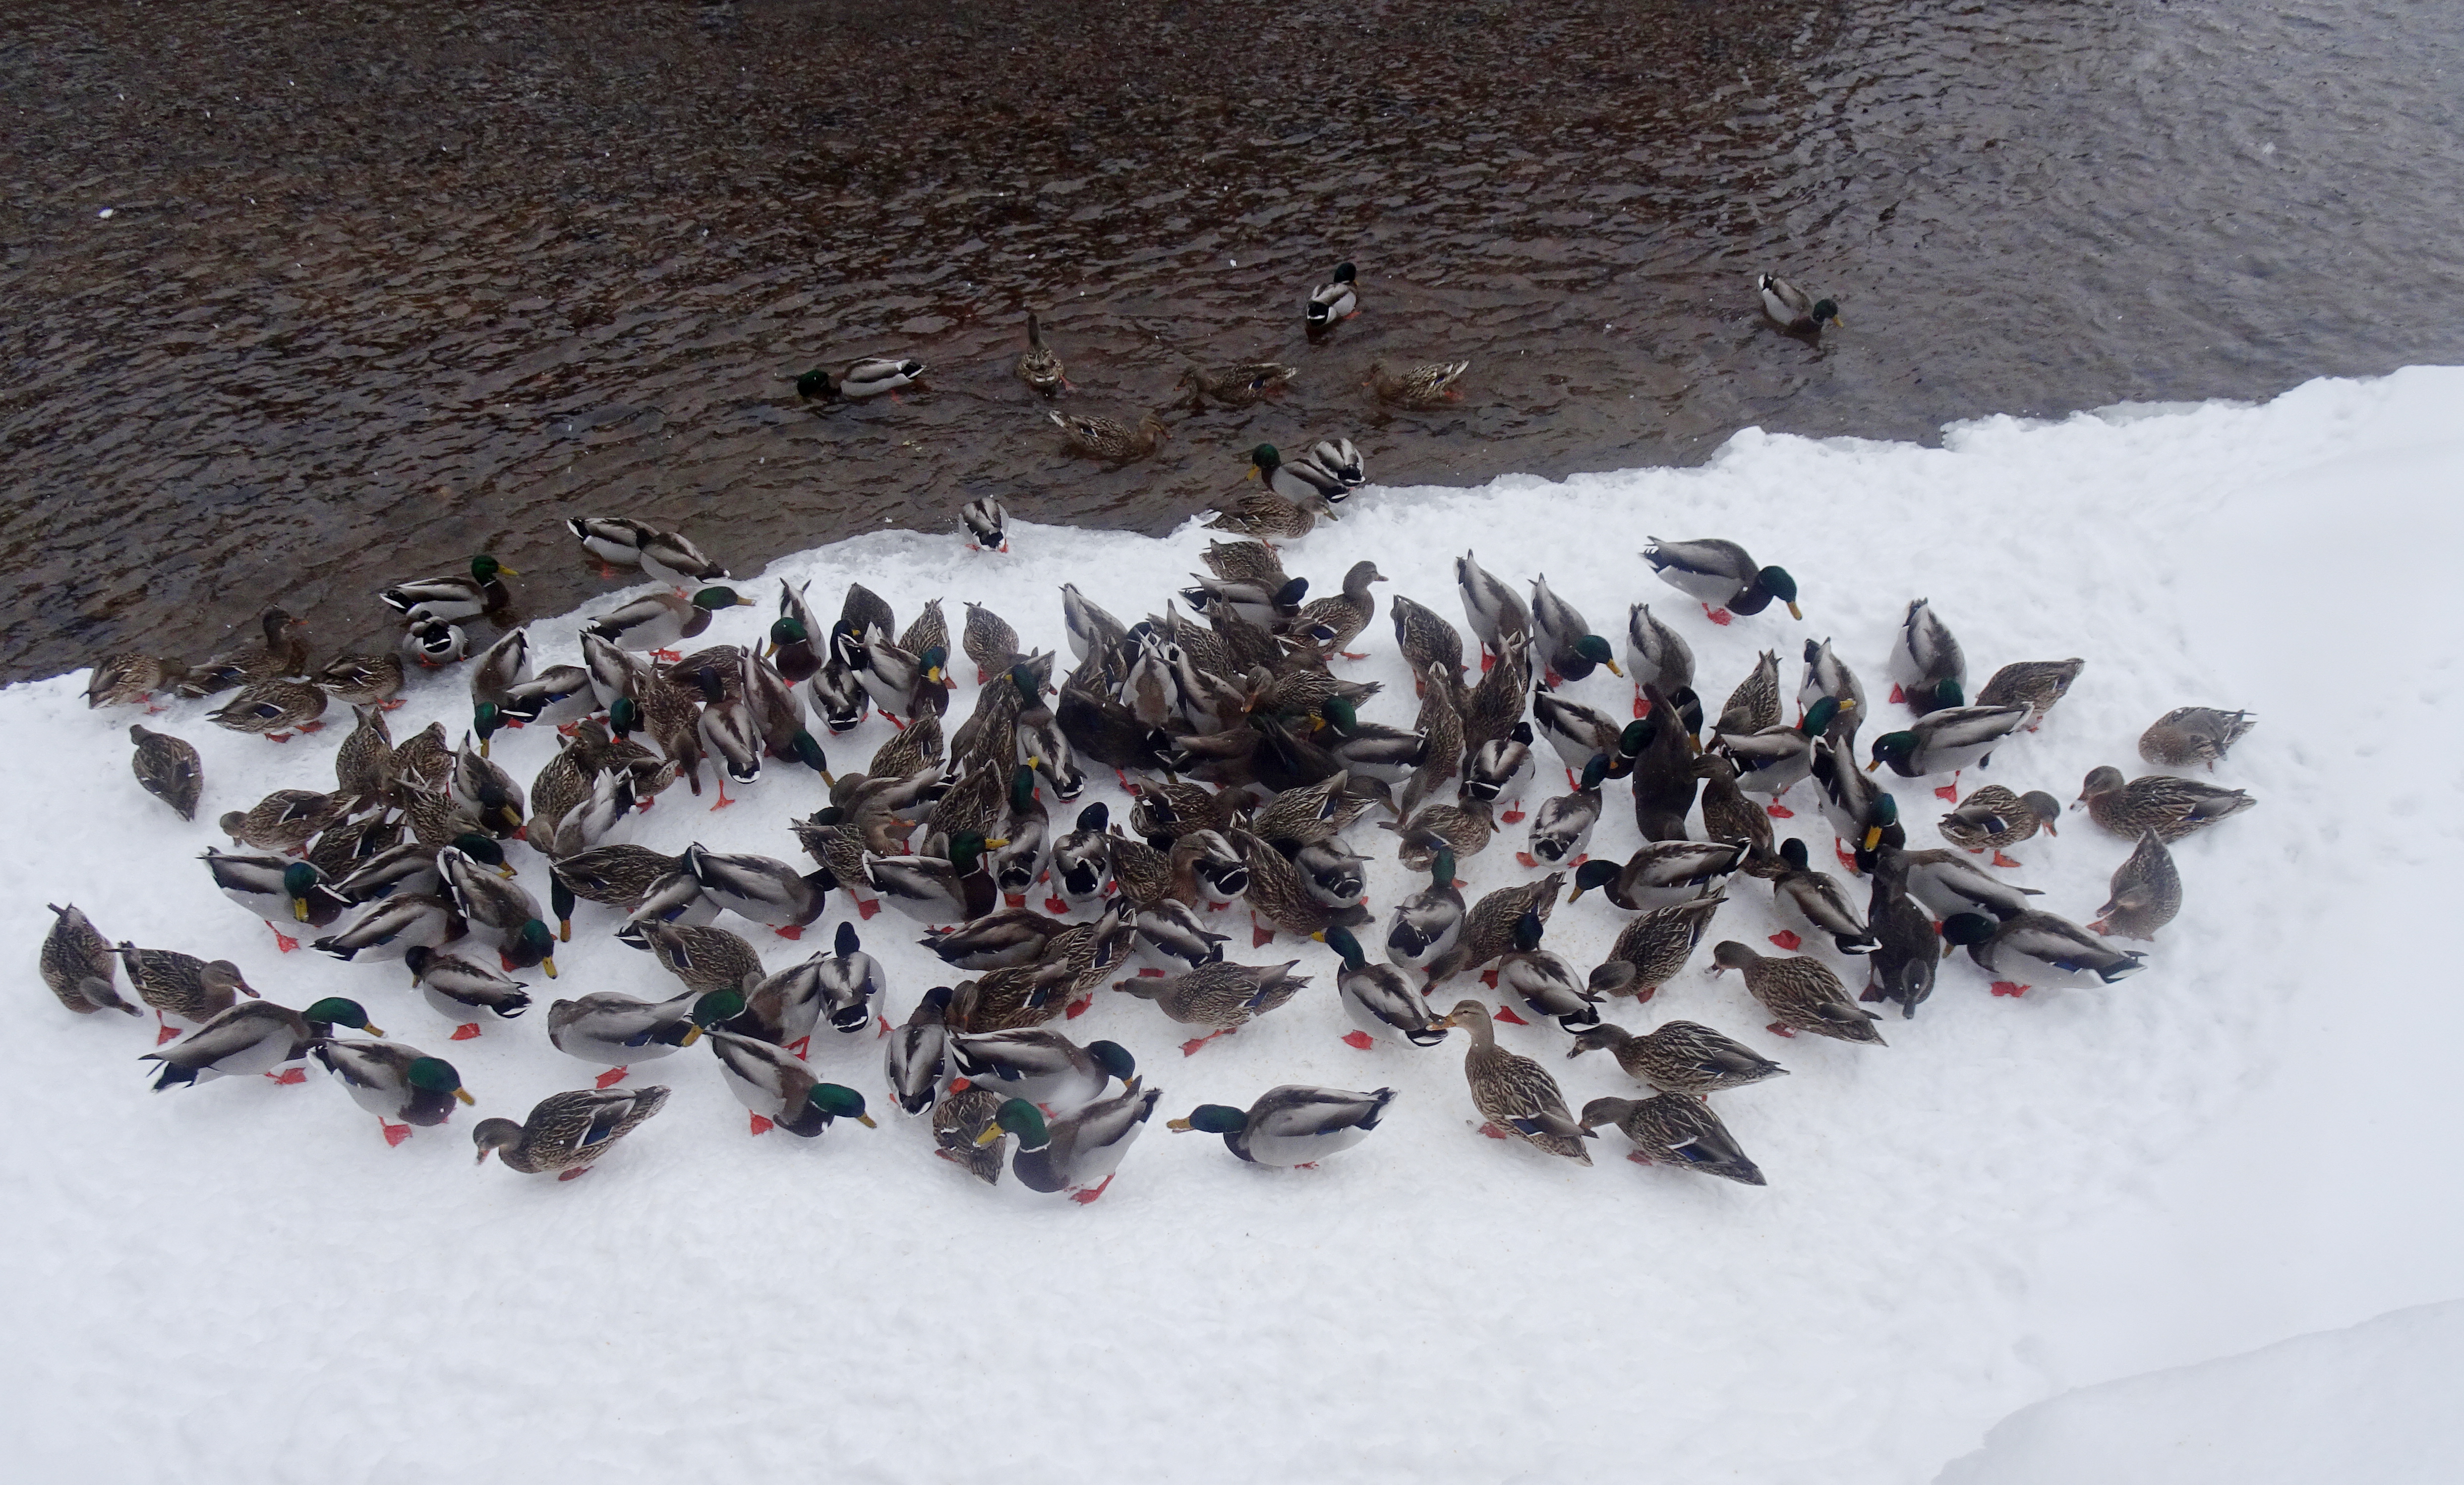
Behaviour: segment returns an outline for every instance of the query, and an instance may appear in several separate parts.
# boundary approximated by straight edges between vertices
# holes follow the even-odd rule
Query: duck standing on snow
[[[1586,1131],[1607,1125],[1619,1128],[1636,1147],[1628,1158],[1639,1164],[1672,1166],[1752,1186],[1768,1185],[1761,1171],[1745,1153],[1707,1103],[1689,1097],[1662,1094],[1644,1100],[1599,1098],[1586,1103],[1580,1123]]]
[[[1547,685],[1581,681],[1604,665],[1613,675],[1622,676],[1606,639],[1593,633],[1582,615],[1550,588],[1544,576],[1533,579],[1530,610]]]
[[[240,644],[221,650],[206,662],[180,674],[174,688],[183,698],[197,699],[260,681],[307,675],[306,622],[278,608],[271,608],[260,618],[263,644]]]
[[[74,906],[47,905],[56,917],[39,951],[39,971],[44,981],[65,1008],[82,1015],[105,1009],[115,1009],[135,1016],[143,1013],[120,995],[115,985],[121,958],[82,911]]]
[[[2030,732],[2036,730],[2055,704],[2058,703],[2084,668],[2084,659],[2073,658],[2056,662],[2016,662],[1998,668],[1977,694],[1978,706],[2025,705],[2031,709]]]
[[[333,924],[353,904],[327,885],[323,874],[306,862],[288,861],[278,856],[228,855],[209,845],[201,858],[207,863],[215,884],[225,896],[266,922],[283,953],[297,950],[298,942],[273,925],[275,917],[321,928]]]
[[[380,591],[379,600],[409,622],[440,621],[451,622],[502,613],[511,608],[512,597],[500,579],[521,575],[483,553],[471,558],[468,576],[450,575],[397,583]]]
[[[1004,506],[997,497],[985,496],[964,503],[961,508],[961,518],[975,549],[1006,553],[1009,549],[1006,529],[1008,514]],[[970,602],[966,632],[969,644],[968,654],[976,655],[979,606]],[[998,624],[999,619],[987,610],[979,610]],[[1010,649],[1015,651],[1016,638],[1014,632],[1010,636]],[[1005,664],[994,668],[1006,669]],[[979,661],[979,672],[984,664]]]
[[[1463,1065],[1473,1103],[1485,1121],[1480,1132],[1493,1139],[1518,1138],[1543,1152],[1573,1160],[1586,1167],[1593,1163],[1583,1142],[1592,1135],[1567,1107],[1554,1079],[1536,1061],[1498,1047],[1488,1010],[1478,1000],[1464,999],[1437,1024],[1465,1029],[1472,1039]]]
[[[1601,1024],[1575,1033],[1569,1059],[1595,1050],[1608,1050],[1625,1073],[1661,1093],[1695,1097],[1739,1087],[1787,1074],[1787,1069],[1709,1027],[1688,1020],[1671,1020],[1644,1034],[1634,1034],[1616,1024]]]
[[[1794,579],[1781,567],[1757,565],[1743,547],[1722,538],[1663,542],[1654,535],[1640,554],[1661,580],[1698,600],[1713,623],[1727,624],[1732,615],[1758,615],[1775,600],[1785,604],[1793,619],[1802,620]]]
[[[2055,914],[2028,909],[1998,922],[1976,913],[1955,913],[1941,923],[1944,943],[1968,948],[1971,960],[1990,974],[2000,974],[2004,953],[2064,976],[2090,972],[2108,986],[2142,968],[2143,953],[2116,950],[2100,937]],[[1995,995],[2018,996],[2031,986],[1996,978],[1991,988]]]
[[[1112,988],[1155,1003],[1170,1019],[1182,1024],[1214,1028],[1205,1035],[1182,1044],[1183,1055],[1191,1055],[1207,1042],[1233,1033],[1251,1020],[1283,1006],[1309,983],[1310,977],[1292,973],[1299,961],[1288,961],[1279,966],[1254,967],[1216,960],[1178,975],[1158,979],[1136,977],[1116,982]]]
[[[1218,1104],[1199,1104],[1187,1117],[1167,1121],[1167,1127],[1177,1132],[1206,1132],[1221,1135],[1228,1150],[1246,1163],[1309,1169],[1326,1157],[1356,1146],[1368,1137],[1396,1095],[1392,1087],[1364,1092],[1301,1085],[1281,1085],[1260,1096],[1247,1110]]]
[[[481,1022],[462,1018],[473,1010],[485,1010],[503,1019],[520,1015],[532,1003],[523,984],[498,972],[456,955],[439,952],[426,946],[414,946],[404,953],[403,962],[430,1007],[458,1022],[451,1039],[469,1039],[481,1035]]]
[[[1873,740],[1868,773],[1887,763],[1898,776],[1914,778],[1949,772],[1953,782],[1935,788],[1936,796],[1953,803],[1958,799],[1957,775],[1969,766],[1987,766],[1996,746],[2025,725],[2030,710],[2026,706],[1992,707],[1958,707],[1933,711],[1918,719],[1911,729],[1885,733]]]
[[[201,1026],[234,1006],[240,994],[257,1000],[259,993],[248,985],[237,967],[228,960],[204,961],[175,950],[141,949],[125,940],[115,950],[126,968],[131,986],[139,998],[155,1011],[161,1030],[158,1045],[177,1035],[168,1020],[175,1017],[192,1027]]]
[[[1896,634],[1889,669],[1895,683],[1890,700],[1903,703],[1921,715],[1964,705],[1966,675],[1964,652],[1947,627],[1931,609],[1928,600],[1912,601]]]
[[[1904,852],[1895,847],[1876,852],[1865,923],[1877,942],[1868,958],[1868,982],[1859,998],[1863,1002],[1888,1001],[1900,1004],[1903,1018],[1913,1018],[1917,1007],[1931,995],[1943,950],[1932,920],[1908,892],[1909,866]]]
[[[1373,561],[1354,562],[1345,577],[1340,593],[1310,601],[1292,619],[1291,633],[1314,645],[1321,654],[1339,654],[1342,658],[1353,660],[1368,658],[1348,648],[1375,617],[1375,601],[1369,584],[1387,580]]]
[[[1108,1188],[1128,1149],[1142,1131],[1162,1093],[1160,1089],[1141,1089],[1133,1076],[1120,1094],[1048,1120],[1033,1103],[1014,1097],[1001,1106],[992,1125],[977,1137],[979,1145],[995,1144],[1003,1134],[1018,1134],[1021,1146],[1012,1158],[1012,1171],[1026,1189],[1045,1193],[1067,1193],[1071,1201],[1082,1205],[1093,1203]]]
[[[704,1039],[711,1043],[731,1094],[748,1110],[750,1133],[759,1136],[775,1127],[801,1138],[815,1139],[838,1118],[852,1119],[869,1128],[878,1126],[867,1111],[864,1097],[853,1089],[817,1079],[803,1062],[783,1048],[754,1037],[714,1028]]]
[[[312,1050],[319,1062],[341,1081],[345,1091],[358,1105],[379,1118],[381,1130],[389,1146],[396,1147],[410,1136],[413,1126],[432,1127],[446,1124],[457,1103],[475,1103],[451,1064],[405,1044],[375,1040],[328,1039],[315,1043]]]
[[[2178,913],[2182,900],[2182,883],[2167,849],[2152,830],[2142,836],[2139,845],[2112,876],[2108,900],[2089,927],[2101,933],[2149,940]]]
[[[1887,1044],[1874,1025],[1877,1017],[1849,998],[1839,979],[1827,966],[1810,957],[1776,957],[1760,955],[1745,944],[1730,940],[1714,946],[1714,973],[1732,969],[1742,971],[1749,993],[1778,1017],[1767,1029],[1775,1035],[1788,1036],[1803,1031],[1838,1040],[1878,1045]]]
[[[1468,551],[1455,564],[1460,594],[1468,622],[1488,655],[1502,654],[1506,638],[1528,639],[1532,633],[1532,616],[1522,596],[1477,562],[1472,552]],[[1489,661],[1484,660],[1483,670],[1490,668]]]
[[[261,999],[242,1002],[219,1014],[170,1047],[142,1056],[163,1064],[153,1090],[260,1073],[275,1081],[294,1084],[305,1081],[304,1070],[287,1067],[277,1075],[275,1068],[303,1059],[318,1042],[330,1038],[335,1025],[349,1026],[382,1037],[356,1001],[328,996],[298,1013]]]
[[[2055,826],[2063,807],[2053,796],[2036,790],[2020,796],[2000,785],[1985,785],[1971,792],[1957,807],[1942,816],[1938,827],[1946,841],[1974,853],[1991,849],[1995,865],[2009,867],[2019,864],[2003,855],[2001,848],[2027,841],[2039,832],[2057,836]]]
[[[2227,711],[2204,707],[2175,708],[2149,727],[2139,741],[2140,755],[2149,764],[2161,767],[2184,767],[2204,762],[2211,771],[2255,724],[2247,710]]]
[[[704,992],[690,989],[663,1002],[649,1002],[616,993],[597,993],[573,1000],[559,1000],[550,1005],[547,1023],[550,1044],[566,1055],[606,1069],[596,1084],[603,1090],[623,1080],[632,1063],[666,1057],[700,1038],[703,1029],[694,1018],[695,1006]]]
[[[825,367],[808,370],[796,380],[798,395],[803,399],[860,400],[893,393],[918,381],[927,373],[923,362],[911,359],[869,358],[856,360],[835,379]]]
[[[2152,832],[2160,841],[2169,843],[2249,808],[2258,802],[2243,790],[2223,788],[2168,775],[2146,775],[2125,782],[2119,769],[2101,765],[2087,775],[2078,804],[2084,806],[2100,828],[2128,841]]]
[[[1380,1039],[1417,1046],[1437,1045],[1446,1035],[1435,1025],[1437,1017],[1421,994],[1402,972],[1390,965],[1370,965],[1356,937],[1338,925],[1316,935],[1341,956],[1344,965],[1335,981],[1343,1009],[1355,1029],[1341,1038],[1359,1051],[1369,1051]]]
[[[1873,952],[1877,943],[1838,880],[1810,866],[1808,850],[1802,839],[1792,838],[1782,843],[1779,854],[1786,866],[1772,879],[1775,905],[1787,909],[1790,916],[1807,924],[1815,932],[1829,936],[1840,953],[1854,954]],[[1794,932],[1773,935],[1773,942],[1792,950],[1801,946]]]
[[[202,761],[194,747],[177,736],[148,730],[141,724],[132,724],[128,733],[135,746],[131,768],[142,788],[173,808],[184,820],[193,821],[202,791]]]
[[[940,986],[927,991],[903,1024],[890,1035],[885,1047],[885,1072],[895,1103],[908,1115],[921,1114],[934,1105],[951,1079],[947,1017],[955,994],[952,987]]]
[[[1760,305],[1765,315],[1783,330],[1799,335],[1818,335],[1826,322],[1845,327],[1836,303],[1828,297],[1815,298],[1801,288],[1775,274],[1762,273],[1757,276],[1756,287]]]
[[[498,1118],[481,1121],[472,1132],[480,1164],[494,1151],[505,1166],[520,1173],[556,1173],[561,1182],[583,1175],[620,1141],[662,1109],[671,1090],[655,1085],[632,1090],[561,1092],[536,1104],[523,1124]]]
[[[1667,694],[1691,688],[1695,672],[1695,661],[1689,645],[1676,631],[1650,614],[1647,604],[1636,603],[1630,606],[1627,641],[1627,666],[1635,689],[1634,716],[1640,720],[1650,709],[1644,691],[1655,686]]]

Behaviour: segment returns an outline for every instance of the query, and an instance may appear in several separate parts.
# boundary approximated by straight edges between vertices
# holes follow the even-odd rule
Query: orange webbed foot
[[[1340,1039],[1356,1050],[1366,1052],[1372,1050],[1375,1045],[1375,1038],[1362,1030],[1353,1030]]]
[[[612,1086],[624,1080],[628,1071],[628,1067],[614,1067],[601,1074],[595,1081],[595,1086],[603,1090]]]

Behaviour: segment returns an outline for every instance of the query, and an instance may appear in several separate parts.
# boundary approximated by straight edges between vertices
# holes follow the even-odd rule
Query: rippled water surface
[[[1915,438],[1987,410],[2051,415],[2114,401],[2266,396],[2309,377],[2464,360],[2464,75],[2456,7],[2381,0],[2008,0],[2004,3],[125,3],[14,1],[0,19],[1,535],[7,677],[55,672],[124,644],[195,655],[269,601],[313,616],[319,648],[383,637],[373,588],[491,550],[521,570],[527,607],[561,610],[599,587],[556,519],[584,510],[682,524],[737,568],[880,523],[942,527],[960,499],[995,491],[1023,517],[1163,529],[1237,483],[1248,444],[1348,432],[1384,484],[1697,460],[1738,426]],[[1026,308],[1044,310],[1083,407],[1126,413],[1166,403],[1183,366],[1272,355],[1303,369],[1280,405],[1173,418],[1163,452],[1116,471],[1071,459],[1010,368]],[[803,404],[789,379],[819,360],[912,353],[935,372],[897,404]],[[1437,414],[1380,412],[1358,386],[1371,360],[1470,358],[1465,401]],[[1758,325],[1748,274],[1767,267],[1836,295],[1850,324],[1811,347]],[[1361,264],[1366,312],[1318,345],[1301,335],[1300,299],[1343,256]]]

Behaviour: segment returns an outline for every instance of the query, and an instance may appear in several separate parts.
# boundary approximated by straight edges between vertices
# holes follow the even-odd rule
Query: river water
[[[584,511],[681,525],[737,569],[881,524],[949,528],[960,500],[996,492],[1022,517],[1161,530],[1238,485],[1247,446],[1347,433],[1383,484],[1698,461],[1738,427],[1920,439],[1985,411],[2051,416],[2118,401],[2265,397],[2310,377],[2464,360],[2464,10],[2392,0],[2099,0],[1334,4],[1114,0],[1098,3],[261,3],[13,0],[0,25],[1,559],[9,584],[0,675],[52,674],[123,645],[195,657],[272,601],[310,617],[319,649],[385,641],[374,588],[495,552],[531,611],[559,612],[600,587],[557,519]],[[1302,368],[1279,405],[1172,417],[1161,453],[1116,470],[1072,459],[1009,367],[1035,307],[1077,386],[1064,404],[1127,414],[1166,404],[1184,366],[1269,356]],[[934,375],[896,404],[804,404],[791,379],[813,364],[888,351],[925,359]],[[1372,360],[1470,359],[1463,402],[1435,414],[1381,412],[1359,387]],[[1837,298],[1849,324],[1811,347],[1758,324],[1749,275],[1769,267]],[[1365,312],[1318,345],[1302,336],[1301,299],[1343,257],[1360,265]]]

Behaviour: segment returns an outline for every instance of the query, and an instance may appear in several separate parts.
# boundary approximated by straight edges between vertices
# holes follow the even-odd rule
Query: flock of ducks
[[[1464,1078],[1484,1133],[1587,1165],[1599,1128],[1622,1132],[1633,1159],[1761,1186],[1765,1179],[1708,1101],[1787,1070],[1719,1029],[1683,1019],[1636,1033],[1603,1018],[1617,1001],[1646,1002],[1692,961],[1743,877],[1766,882],[1787,928],[1762,948],[1717,939],[1709,972],[1735,971],[1775,1033],[1883,1045],[1875,1002],[1913,1018],[1944,956],[1963,948],[2004,995],[2041,980],[2123,978],[2182,904],[2169,844],[2255,802],[2187,773],[2089,773],[2074,809],[2134,847],[2086,927],[2035,906],[2005,852],[2063,818],[2052,795],[1957,783],[2041,725],[2083,671],[2080,659],[2003,665],[1970,696],[1964,650],[1925,600],[1907,605],[1878,707],[1829,641],[1806,640],[1792,722],[1773,648],[1709,711],[1681,626],[1634,602],[1620,651],[1543,579],[1510,585],[1466,554],[1454,564],[1465,633],[1434,606],[1397,595],[1384,614],[1419,695],[1408,727],[1363,717],[1381,688],[1336,673],[1379,617],[1373,560],[1314,600],[1265,538],[1302,536],[1367,480],[1355,448],[1329,438],[1291,461],[1266,444],[1250,451],[1260,489],[1219,512],[1205,567],[1156,614],[1126,624],[1069,582],[1058,590],[1070,664],[972,601],[955,637],[937,599],[900,627],[888,601],[856,582],[829,619],[785,581],[760,643],[709,643],[718,617],[753,601],[685,535],[622,517],[575,516],[567,528],[605,575],[636,571],[657,586],[582,625],[581,663],[534,666],[528,629],[509,623],[473,659],[469,626],[511,612],[500,562],[383,590],[403,629],[397,649],[312,666],[299,621],[270,611],[259,638],[193,665],[131,652],[94,666],[90,708],[228,695],[205,719],[278,742],[319,729],[333,701],[352,709],[329,789],[286,788],[219,819],[235,849],[203,854],[213,885],[275,932],[349,964],[398,961],[459,1040],[525,1012],[584,903],[676,982],[654,1000],[602,990],[549,1006],[548,1041],[597,1080],[472,1130],[479,1160],[571,1179],[661,1110],[667,1088],[626,1085],[631,1068],[706,1042],[754,1131],[815,1137],[841,1119],[874,1125],[867,1096],[808,1067],[816,1034],[877,1037],[890,1102],[929,1125],[937,1153],[984,1180],[1095,1200],[1161,1101],[1126,1046],[1064,1034],[1106,984],[1181,1028],[1186,1056],[1309,993],[1303,958],[1227,958],[1243,904],[1254,951],[1286,935],[1325,944],[1353,1048],[1425,1049],[1465,1033]],[[40,971],[67,1010],[156,1015],[155,1088],[253,1076],[298,1083],[313,1058],[398,1142],[473,1102],[451,1063],[381,1033],[357,999],[331,995],[297,1011],[262,999],[234,964],[110,939],[75,905],[55,906]],[[1168,1121],[1258,1165],[1311,1166],[1378,1128],[1396,1092],[1290,1085]],[[624,822],[679,782],[721,809],[777,770],[810,770],[827,803],[783,823],[812,865],[692,846],[673,856],[622,840]],[[1643,563],[1712,625],[1801,606],[1795,579],[1727,540],[1649,540]],[[891,1026],[884,973],[858,928],[886,906],[914,921],[950,973]],[[1636,1094],[1571,1104],[1544,1064],[1499,1045],[1495,1021],[1561,1029],[1568,1058],[1607,1051]],[[2247,713],[2183,707],[2147,728],[2139,752],[2161,770],[2215,769],[2253,723]],[[456,746],[441,722],[398,742],[387,724],[407,666],[467,665],[472,724]],[[141,723],[130,728],[140,786],[192,820],[206,783],[193,747]],[[1623,920],[1606,962],[1582,971],[1544,945],[1553,911],[1590,894]],[[878,360],[803,378],[805,396],[877,396],[921,377],[917,362]],[[1365,821],[1425,884],[1378,917],[1365,900]],[[1191,403],[1265,398],[1292,371],[1260,364],[1184,378]],[[1940,780],[1942,848],[1912,850],[1890,780]],[[559,732],[558,751],[526,787],[489,756],[492,738],[533,725]],[[1518,825],[1520,880],[1467,901],[1457,870]],[[1782,327],[1817,335],[1837,307],[1765,274],[1762,305]],[[1623,863],[1587,855],[1593,829],[1622,791],[1644,843]],[[796,939],[842,907],[828,949],[773,972],[746,933]],[[1442,401],[1464,366],[1372,374],[1381,396]],[[859,772],[831,768],[825,748],[880,712],[894,729]],[[1349,263],[1306,302],[1312,334],[1359,312]],[[1837,876],[1801,836],[1776,837],[1793,793],[1833,829]],[[1141,429],[1056,414],[1076,448],[1115,457]],[[1018,376],[1041,393],[1067,386],[1034,317]],[[960,513],[976,548],[1007,552],[1007,513],[984,499]],[[1631,687],[1630,718],[1575,697],[1601,671]],[[1438,1011],[1430,994],[1467,974],[1496,993]],[[1128,797],[1058,815],[1108,770]],[[545,863],[546,907],[517,881],[518,849]],[[947,722],[964,668],[976,681],[971,715]],[[1858,734],[1883,706],[1907,712],[1861,748]],[[1865,966],[1854,992],[1834,963]]]

